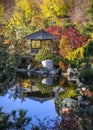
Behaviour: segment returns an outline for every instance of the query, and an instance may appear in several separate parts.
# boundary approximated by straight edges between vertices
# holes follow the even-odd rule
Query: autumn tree
[[[66,6],[64,1],[62,0],[44,0],[42,5],[41,6],[42,11],[45,16],[48,17],[57,16],[62,17],[66,15],[67,15],[67,6]]]
[[[32,22],[31,21],[33,14],[33,7],[30,1],[28,0],[22,0],[18,1],[16,0],[15,3],[16,3],[13,15],[12,16],[10,19],[9,23],[7,27],[12,35],[10,36],[14,36],[13,35],[17,38],[21,37],[19,36],[22,35],[23,36],[25,32],[26,30],[27,32],[28,27],[27,29],[28,25]]]
[[[49,19],[50,21],[51,23],[52,21],[52,24],[56,22],[56,17],[63,17],[67,15],[67,9],[68,9],[64,1],[65,0],[44,0],[41,5],[40,7],[43,15],[44,19]]]
[[[69,60],[74,60],[78,59],[83,58],[83,55],[84,49],[82,48],[88,44],[87,40],[88,42],[88,38],[86,36],[82,36],[79,31],[80,30],[76,30],[75,27],[72,26],[70,27],[64,31],[62,35],[62,40],[61,38],[59,46],[60,50],[60,53],[63,57],[68,59]]]
[[[45,30],[51,34],[58,36],[61,36],[62,34],[62,28],[60,26],[54,25],[56,26],[51,26],[46,28]]]
[[[81,35],[79,30],[78,30],[73,26],[70,27],[63,32],[62,36],[64,36],[68,38],[69,42],[73,49],[74,48],[75,49],[82,46],[86,44],[88,39],[87,38],[86,36]]]

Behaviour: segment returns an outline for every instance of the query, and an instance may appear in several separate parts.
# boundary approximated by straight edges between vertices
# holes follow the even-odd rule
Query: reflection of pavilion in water
[[[30,93],[39,91],[38,87],[37,87],[33,81],[30,82],[30,84],[28,80],[28,86],[26,86],[27,82],[27,80],[25,84],[23,81],[23,85],[25,86],[23,86],[25,90],[26,93]]]
[[[46,93],[42,93],[38,87],[37,85],[36,87],[35,81],[33,81],[30,79],[25,80],[27,79],[21,79],[19,82],[19,87],[20,85],[23,90],[23,94],[26,95],[24,96],[30,98],[31,99],[39,102],[42,103],[46,101],[55,98],[53,96],[53,92]],[[48,87],[50,87],[49,85]]]

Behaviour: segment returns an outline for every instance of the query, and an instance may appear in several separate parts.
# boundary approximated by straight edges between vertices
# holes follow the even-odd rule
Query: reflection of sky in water
[[[33,117],[32,118],[32,123],[36,125],[37,123],[37,121],[35,117],[34,118],[35,114],[42,122],[44,118],[48,116],[49,116],[49,120],[50,119],[57,117],[58,115],[55,109],[54,99],[48,100],[42,103],[34,100],[30,98],[25,98],[25,101],[22,102],[22,100],[18,98],[15,100],[13,98],[9,98],[9,94],[5,94],[7,95],[3,97],[1,95],[0,98],[0,107],[3,107],[3,111],[6,113],[10,112],[9,113],[13,110],[17,110],[22,109],[27,110],[27,116]]]

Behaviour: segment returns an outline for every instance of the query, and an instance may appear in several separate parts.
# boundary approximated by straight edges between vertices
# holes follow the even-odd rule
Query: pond
[[[31,118],[32,119],[31,122],[34,126],[38,126],[40,122],[46,123],[44,124],[47,125],[47,121],[44,119],[50,120],[48,121],[53,120],[60,119],[62,118],[58,115],[55,104],[55,99],[54,88],[56,88],[59,83],[59,79],[58,77],[54,78],[50,77],[33,77],[23,76],[17,75],[17,77],[12,79],[8,84],[4,84],[6,85],[2,87],[6,88],[1,90],[4,90],[0,92],[0,107],[2,107],[2,111],[6,113],[10,113],[15,110],[26,110],[27,112],[26,116]],[[53,122],[50,122],[48,125],[48,127],[52,127],[54,125]],[[30,130],[31,126],[31,124],[27,126],[26,125],[26,130]]]

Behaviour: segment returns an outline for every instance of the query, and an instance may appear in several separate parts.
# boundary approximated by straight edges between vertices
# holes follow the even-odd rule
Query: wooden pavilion
[[[44,44],[46,44],[46,42],[45,41],[48,41],[49,40],[51,41],[51,44],[49,46],[52,52],[53,51],[53,41],[54,39],[59,39],[61,37],[55,36],[47,32],[42,29],[42,30],[40,30],[36,32],[26,36],[25,36],[25,39],[29,39],[30,40],[30,50],[32,54],[34,49],[36,52],[40,49],[42,48],[42,45],[44,40]],[[32,47],[32,41],[40,41],[40,47],[39,48],[34,48]],[[36,51],[36,50],[38,50]]]

